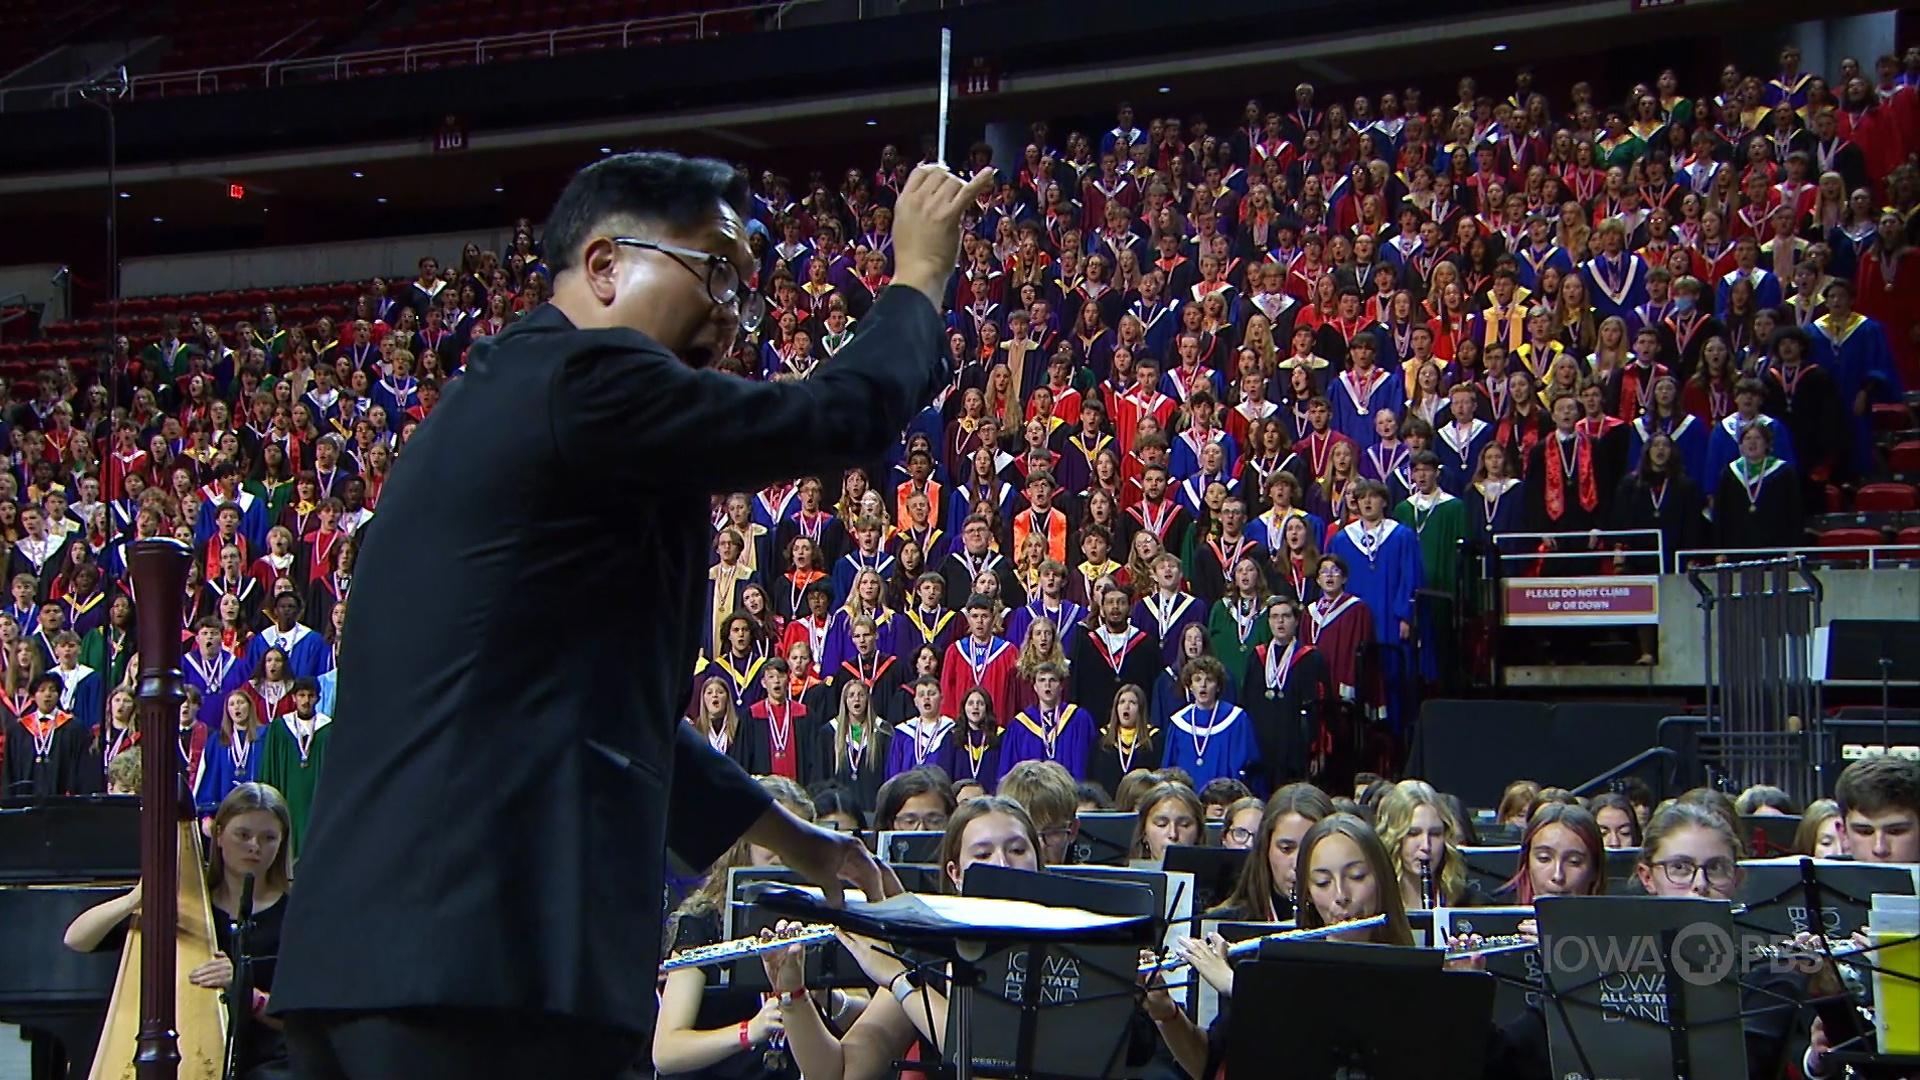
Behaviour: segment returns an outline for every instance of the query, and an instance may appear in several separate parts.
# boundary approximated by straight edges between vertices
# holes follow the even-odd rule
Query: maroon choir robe
[[[1356,700],[1364,704],[1375,704],[1380,700],[1374,678],[1368,677],[1366,686],[1361,686],[1360,657],[1363,650],[1375,642],[1376,635],[1373,616],[1364,602],[1351,594],[1343,594],[1337,599],[1324,598],[1309,605],[1301,629],[1304,640],[1313,646],[1323,659],[1337,694],[1344,700]]]
[[[997,724],[1003,728],[1017,709],[1016,687],[1018,650],[1004,639],[993,637],[983,646],[967,635],[949,645],[943,659],[940,679],[944,712],[959,713],[966,693],[977,686],[985,689],[992,704]]]

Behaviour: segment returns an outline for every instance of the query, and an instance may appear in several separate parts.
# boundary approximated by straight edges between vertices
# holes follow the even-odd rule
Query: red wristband
[[[738,1038],[740,1049],[745,1050],[751,1049],[752,1043],[749,1032],[750,1026],[748,1021],[742,1020],[738,1026]]]
[[[252,992],[251,1013],[257,1017],[265,1013],[270,999],[267,993],[255,988]]]

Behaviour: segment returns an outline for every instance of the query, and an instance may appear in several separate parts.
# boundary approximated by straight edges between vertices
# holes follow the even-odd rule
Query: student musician
[[[185,974],[191,986],[214,992],[226,991],[233,979],[235,942],[232,935],[247,877],[253,877],[251,922],[246,929],[245,942],[251,961],[252,1000],[231,1010],[245,1016],[235,1077],[239,1080],[271,1080],[292,1075],[279,1022],[265,1015],[273,987],[286,896],[290,887],[289,865],[292,824],[289,809],[277,790],[263,783],[243,783],[226,796],[213,815],[207,882],[217,940],[214,957]],[[97,951],[128,917],[140,915],[144,881],[127,894],[84,911],[67,927],[64,940],[67,947],[82,954]]]
[[[1286,778],[1320,773],[1332,748],[1332,717],[1326,707],[1336,698],[1326,660],[1314,646],[1300,641],[1301,615],[1304,605],[1291,597],[1277,596],[1267,599],[1264,616],[1271,641],[1256,647],[1248,667],[1239,699],[1253,721],[1259,756],[1258,779],[1264,780],[1265,790],[1277,791]]]
[[[953,786],[944,772],[935,768],[922,768],[907,771],[892,778],[881,788],[877,798],[873,820],[875,831],[943,832],[956,807]]]
[[[1276,922],[1293,918],[1297,903],[1296,862],[1302,839],[1312,825],[1334,813],[1329,796],[1309,783],[1292,783],[1278,789],[1266,803],[1251,848],[1233,892],[1223,903],[1207,913],[1207,917],[1230,921]]]
[[[1537,808],[1529,818],[1520,843],[1519,864],[1513,876],[1494,894],[1499,901],[1530,906],[1540,896],[1597,896],[1606,894],[1605,847],[1598,823],[1587,809],[1573,803],[1546,803]]]
[[[1202,655],[1185,662],[1179,677],[1189,702],[1169,715],[1162,766],[1186,769],[1195,784],[1202,786],[1215,778],[1238,779],[1255,763],[1259,750],[1253,723],[1243,710],[1223,698],[1227,687],[1225,668],[1211,655]]]
[[[1135,770],[1158,764],[1162,755],[1161,729],[1149,723],[1147,692],[1139,685],[1128,683],[1120,686],[1113,695],[1108,718],[1091,750],[1085,777],[1108,791],[1115,790],[1123,778]]]
[[[1055,762],[1065,768],[1076,782],[1083,778],[1096,731],[1093,715],[1062,698],[1066,684],[1066,670],[1060,662],[1049,661],[1038,664],[1032,675],[1032,685],[1036,703],[1020,711],[1011,719],[1002,735],[1000,751],[1000,767],[1002,778],[1021,762],[1035,760]]]
[[[888,745],[886,776],[890,779],[908,771],[934,767],[953,775],[953,756],[956,752],[955,720],[941,712],[942,701],[939,680],[936,675],[920,675],[911,685],[914,715],[896,724]]]
[[[761,957],[776,995],[790,1053],[803,1075],[814,1080],[877,1080],[893,1074],[893,1063],[911,1053],[921,1060],[938,1059],[945,1036],[947,1001],[940,991],[920,987],[912,970],[878,943],[844,932],[840,937],[877,988],[870,1003],[843,1036],[836,1036],[804,993],[804,948],[796,945]],[[985,795],[960,805],[949,821],[940,850],[943,892],[959,893],[968,868],[982,864],[1033,871],[1044,870],[1045,860],[1040,838],[1025,809],[1010,799]]]
[[[1609,850],[1641,847],[1642,841],[1641,825],[1633,804],[1620,792],[1608,792],[1589,801],[1588,809],[1594,819],[1604,848]]]
[[[886,769],[892,732],[891,726],[874,709],[876,694],[865,683],[855,680],[847,682],[841,692],[837,713],[817,732],[820,743],[815,759],[821,776],[836,782],[853,796],[862,814],[871,813],[880,786],[887,777]]]
[[[1134,858],[1160,864],[1169,845],[1199,845],[1204,837],[1205,812],[1198,796],[1184,783],[1168,782],[1159,784],[1147,792],[1138,805],[1131,849]]]
[[[1393,786],[1375,809],[1375,819],[1380,838],[1394,856],[1394,870],[1399,893],[1406,909],[1419,909],[1480,903],[1470,898],[1465,863],[1457,845],[1461,829],[1452,812],[1431,785],[1419,780],[1404,780]]]
[[[652,1045],[653,1066],[659,1073],[690,1077],[733,1078],[798,1077],[798,1072],[787,1055],[768,1051],[774,1036],[782,1030],[779,999],[752,991],[709,985],[709,974],[720,969],[696,967],[675,970],[666,974]],[[742,839],[717,860],[701,885],[670,918],[668,928],[669,952],[717,944],[722,940],[730,868],[778,866],[777,854]],[[757,781],[776,800],[803,820],[815,820],[815,806],[800,787],[783,777],[763,776]],[[838,990],[812,995],[812,1007],[825,1009],[830,1016],[848,1013],[850,1001]]]
[[[954,767],[951,777],[956,787],[967,782],[976,783],[985,791],[991,792],[996,785],[1001,772],[999,768],[999,742],[1001,731],[992,699],[986,690],[975,686],[963,694],[961,701],[959,725],[953,736],[955,740]]]

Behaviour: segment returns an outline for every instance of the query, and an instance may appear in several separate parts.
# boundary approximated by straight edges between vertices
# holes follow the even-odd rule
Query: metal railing
[[[127,99],[220,93],[224,78],[227,89],[259,89],[294,84],[342,80],[360,75],[406,74],[442,67],[550,57],[592,48],[632,48],[661,33],[686,30],[697,41],[713,32],[710,22],[744,16],[765,17],[767,28],[780,29],[788,11],[823,0],[779,0],[724,8],[543,31],[524,32],[370,50],[319,57],[261,61],[215,67],[137,75],[129,80]],[[78,103],[83,81],[0,88],[0,113],[12,108],[66,108]]]
[[[1493,535],[1495,550],[1489,554],[1502,564],[1500,577],[1534,575],[1509,573],[1505,564],[1510,561],[1530,562],[1536,560],[1545,561],[1544,569],[1552,569],[1552,560],[1594,560],[1618,555],[1630,560],[1657,557],[1662,573],[1667,565],[1663,533],[1657,529],[1637,530],[1599,530],[1564,532],[1506,532]],[[1509,541],[1525,544],[1528,549],[1521,551],[1500,550]],[[1652,547],[1636,547],[1633,540],[1652,538]],[[1553,541],[1553,550],[1538,550],[1541,541]],[[1614,541],[1626,544],[1626,550],[1615,550]]]
[[[1799,556],[1816,565],[1832,562],[1845,562],[1856,568],[1882,569],[1893,563],[1920,562],[1920,544],[1878,543],[1827,546],[1813,545],[1768,548],[1712,549],[1688,549],[1675,552],[1677,563],[1683,570],[1690,565],[1711,566],[1721,558],[1746,559],[1770,556]]]

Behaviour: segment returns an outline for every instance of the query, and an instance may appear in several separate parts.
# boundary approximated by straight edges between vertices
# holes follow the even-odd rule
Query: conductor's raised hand
[[[892,282],[918,290],[937,306],[943,302],[947,283],[956,265],[959,246],[959,225],[966,208],[991,187],[996,174],[991,167],[983,169],[966,183],[939,164],[921,164],[910,174],[895,203],[893,233],[896,272]]]

